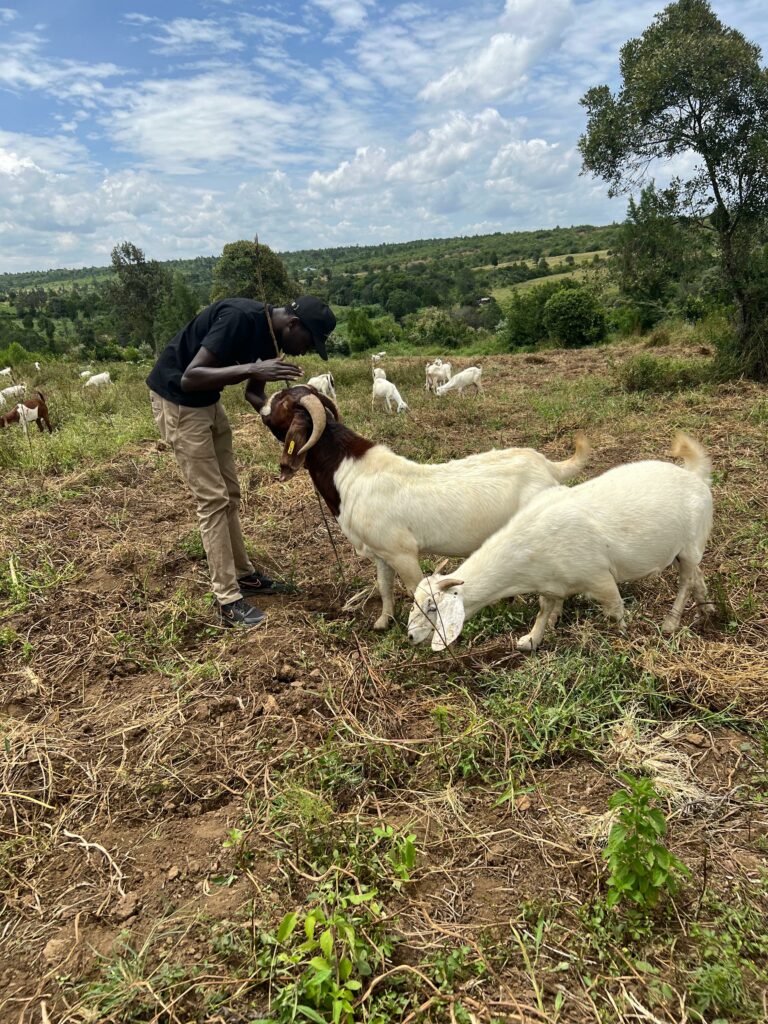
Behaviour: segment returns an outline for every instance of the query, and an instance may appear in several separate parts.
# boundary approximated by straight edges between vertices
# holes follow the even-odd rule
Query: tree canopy
[[[646,179],[654,161],[692,154],[697,163],[688,177],[673,182],[680,209],[705,220],[717,236],[724,274],[736,308],[740,359],[744,370],[754,376],[768,378],[768,288],[757,297],[753,279],[754,254],[762,239],[768,213],[768,71],[760,65],[761,51],[739,32],[723,25],[706,0],[679,0],[664,9],[645,32],[622,47],[620,59],[622,86],[614,95],[606,84],[590,89],[581,100],[588,113],[587,129],[579,143],[585,169],[605,179],[612,195],[637,189]]]

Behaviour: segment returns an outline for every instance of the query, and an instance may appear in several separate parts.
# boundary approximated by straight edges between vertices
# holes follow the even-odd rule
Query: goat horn
[[[327,424],[327,416],[325,408],[319,398],[314,395],[310,394],[301,397],[299,404],[309,412],[312,422],[312,432],[310,437],[298,452],[299,455],[303,454],[316,445]]]

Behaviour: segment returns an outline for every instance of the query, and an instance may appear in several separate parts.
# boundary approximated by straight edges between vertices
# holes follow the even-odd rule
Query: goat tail
[[[592,449],[584,431],[577,431],[574,437],[575,453],[569,459],[559,462],[549,462],[550,467],[558,482],[563,482],[569,480],[579,474],[586,465]]]
[[[37,394],[39,398],[43,403],[43,404],[47,404],[45,398],[43,394],[40,390],[37,390]]]
[[[671,448],[673,457],[682,459],[685,468],[698,476],[706,482],[710,483],[711,463],[709,455],[701,444],[689,435],[681,431],[676,431]]]

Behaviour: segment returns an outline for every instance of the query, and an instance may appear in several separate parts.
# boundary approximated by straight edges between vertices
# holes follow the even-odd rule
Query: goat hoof
[[[518,650],[529,653],[535,651],[537,646],[534,642],[531,634],[522,637],[517,641],[516,646]]]
[[[383,631],[389,628],[390,625],[393,621],[393,617],[388,615],[383,614],[373,623],[373,629],[379,631]]]
[[[669,616],[664,619],[661,627],[664,634],[669,635],[677,631],[679,624],[679,620]]]

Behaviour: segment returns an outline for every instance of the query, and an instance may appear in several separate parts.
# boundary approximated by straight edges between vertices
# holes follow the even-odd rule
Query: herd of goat
[[[453,375],[451,362],[445,362],[440,358],[436,358],[431,364],[427,364],[425,389],[439,396],[455,389],[462,397],[465,389],[471,386],[478,392],[482,392],[482,369],[473,365]],[[390,413],[394,410],[398,413],[406,412],[409,408],[393,381],[388,380],[386,372],[379,364],[387,352],[380,352],[371,356],[373,383],[371,405],[373,409],[378,399]],[[336,401],[335,383],[331,373],[327,372],[308,379],[307,384],[332,400]]]
[[[35,391],[36,397],[27,396],[27,385],[21,381],[0,389],[0,411],[12,402],[13,406],[9,412],[0,415],[0,428],[6,428],[17,422],[27,437],[30,423],[36,423],[39,431],[43,431],[45,426],[52,433],[48,407],[45,397],[39,389]],[[90,370],[84,370],[79,375],[85,386],[101,387],[113,384],[108,370],[95,374]],[[0,377],[12,379],[13,371],[11,367],[5,367],[0,372]],[[41,372],[41,364],[36,361],[34,365],[36,371]]]
[[[416,463],[352,431],[341,421],[333,376],[326,373],[272,394],[260,411],[263,422],[283,445],[279,478],[285,482],[303,467],[357,553],[374,561],[382,610],[373,627],[384,630],[395,620],[394,581],[398,575],[413,599],[408,621],[408,638],[414,645],[430,638],[433,650],[442,650],[458,638],[466,620],[488,605],[511,595],[538,594],[540,609],[532,630],[517,642],[519,650],[534,651],[548,628],[556,624],[565,599],[579,593],[593,598],[620,630],[625,627],[624,605],[617,584],[653,576],[674,563],[678,572],[678,591],[661,627],[665,633],[678,629],[689,596],[693,595],[698,619],[713,612],[700,566],[712,524],[709,456],[696,440],[678,432],[672,450],[684,466],[655,460],[619,465],[584,483],[566,486],[587,464],[591,448],[583,433],[576,434],[574,455],[560,463],[531,448],[495,449],[437,465]],[[0,427],[18,421],[26,434],[31,421],[51,429],[45,397],[25,398],[26,385],[17,383],[0,390],[0,407],[21,398],[10,412],[0,417]],[[451,364],[438,358],[426,366],[425,390],[440,395],[472,386],[481,393],[481,368],[472,366],[453,375]],[[406,412],[408,406],[380,364],[385,352],[372,356],[372,400]],[[424,575],[419,560],[426,555],[464,559],[450,575]],[[109,373],[80,372],[85,388],[112,384]],[[0,376],[12,376],[9,367]]]

